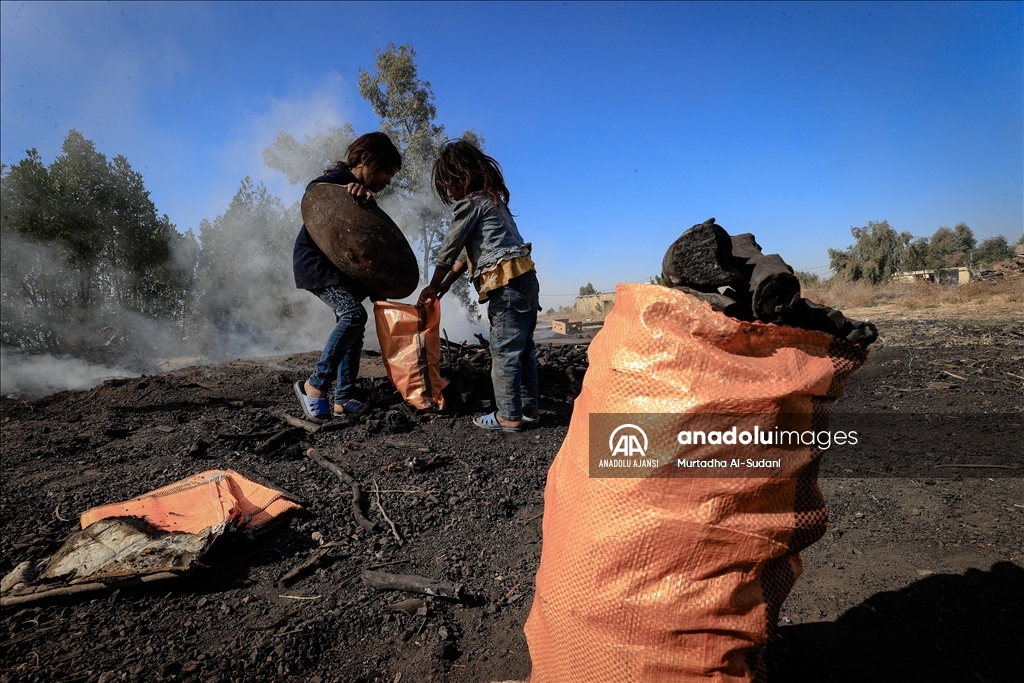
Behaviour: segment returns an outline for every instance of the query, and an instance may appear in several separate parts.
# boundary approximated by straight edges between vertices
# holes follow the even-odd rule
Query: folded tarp
[[[217,538],[227,531],[259,532],[300,507],[279,489],[253,481],[231,470],[210,470],[127,501],[94,508],[81,515],[82,530],[69,537],[55,555],[38,562],[22,562],[0,582],[0,604],[5,607],[18,605],[53,596],[65,596],[177,577],[191,571]]]
[[[299,508],[298,503],[288,499],[285,492],[253,481],[232,470],[210,470],[123,502],[93,508],[82,514],[80,521],[82,529],[99,520],[112,517],[137,517],[145,519],[151,526],[168,531],[196,533],[210,526],[217,534],[226,527],[255,533],[285,514]]]

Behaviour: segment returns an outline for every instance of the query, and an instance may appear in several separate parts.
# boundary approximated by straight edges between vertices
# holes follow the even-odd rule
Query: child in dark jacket
[[[295,382],[295,390],[306,417],[323,419],[333,414],[360,414],[365,408],[352,394],[357,376],[367,315],[362,303],[368,293],[361,284],[346,276],[315,243],[303,224],[296,239],[293,254],[293,268],[296,287],[308,290],[330,306],[336,317],[336,325],[330,335],[314,371],[307,380]],[[400,154],[385,133],[375,132],[362,135],[348,146],[345,161],[340,162],[310,183],[307,188],[319,183],[333,183],[346,186],[349,194],[361,203],[373,202],[373,193],[384,189],[401,167]],[[328,404],[328,397],[333,383],[333,411]]]
[[[454,204],[454,218],[438,254],[436,267],[431,282],[419,295],[419,306],[444,295],[461,275],[468,270],[482,302],[487,302],[493,382],[497,411],[474,419],[474,425],[489,430],[520,431],[523,423],[539,421],[537,371],[533,337],[539,309],[539,286],[529,243],[525,243],[508,208],[510,196],[498,163],[466,140],[453,140],[445,144],[433,169],[433,183],[443,203]]]

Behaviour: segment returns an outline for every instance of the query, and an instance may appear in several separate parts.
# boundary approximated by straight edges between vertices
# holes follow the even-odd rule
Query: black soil
[[[233,469],[274,483],[305,502],[302,513],[263,535],[221,538],[195,575],[137,588],[2,611],[2,681],[446,681],[493,681],[525,678],[530,660],[522,628],[530,608],[540,549],[544,478],[567,430],[581,364],[546,375],[541,425],[516,434],[482,432],[465,416],[415,416],[391,405],[346,428],[309,434],[300,430],[266,448],[263,439],[226,439],[217,436],[276,432],[284,426],[271,411],[299,414],[291,385],[308,374],[315,354],[194,367],[29,401],[3,400],[0,404],[3,461],[1,571],[54,554],[89,507],[124,500],[207,469]],[[769,654],[772,681],[1018,681],[1024,607],[1024,487],[1020,478],[979,475],[970,477],[823,479],[831,519],[827,536],[804,553],[805,570],[781,613],[779,635]],[[879,324],[880,338],[867,365],[853,376],[836,410],[852,412],[1017,413],[1023,411],[1024,327],[1018,322],[901,321]],[[364,568],[463,583],[470,596],[461,602],[427,597],[425,615],[387,609],[414,595],[370,589],[357,578]],[[352,517],[349,487],[303,455],[311,446],[350,471],[365,488],[376,532],[361,531]],[[280,580],[326,542],[339,542],[308,572],[284,586]],[[361,385],[371,399],[385,383],[379,359],[368,357]],[[397,534],[398,540],[376,505],[374,489]]]

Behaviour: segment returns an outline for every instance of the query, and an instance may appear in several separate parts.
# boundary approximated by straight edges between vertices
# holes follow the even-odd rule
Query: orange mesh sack
[[[448,382],[440,376],[440,304],[435,301],[423,307],[377,300],[374,304],[374,315],[377,333],[385,366],[390,379],[405,401],[420,410],[445,408],[441,391]]]
[[[812,445],[786,448],[778,476],[591,477],[590,431],[594,416],[618,413],[680,421],[714,414],[788,416],[809,428],[827,428],[829,403],[840,395],[849,374],[866,360],[866,351],[825,334],[785,326],[743,322],[713,311],[707,303],[677,290],[655,285],[618,285],[615,306],[589,348],[589,366],[565,440],[550,469],[546,483],[542,551],[533,606],[525,627],[532,663],[531,683],[712,681],[734,683],[764,680],[764,655],[782,604],[802,569],[799,551],[819,539],[826,529],[827,513],[816,478],[822,452]],[[749,457],[750,446],[733,445],[717,451],[723,457]],[[677,432],[665,428],[668,436],[650,435],[672,449]],[[778,457],[771,447],[760,447],[757,457]]]

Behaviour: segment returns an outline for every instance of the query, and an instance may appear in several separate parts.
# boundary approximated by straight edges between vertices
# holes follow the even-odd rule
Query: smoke
[[[138,372],[125,368],[92,363],[68,356],[56,357],[48,354],[40,355],[28,355],[5,346],[0,346],[0,395],[10,398],[33,399],[62,390],[83,390],[91,388],[108,379],[138,376]]]
[[[244,179],[226,208],[213,221],[202,220],[197,233],[173,234],[168,269],[186,277],[180,302],[157,310],[136,299],[126,304],[118,294],[85,303],[76,300],[84,270],[59,243],[41,243],[5,230],[3,248],[3,393],[37,397],[61,389],[85,389],[113,376],[133,376],[167,369],[166,358],[186,357],[196,364],[321,350],[336,323],[331,309],[311,293],[294,288],[291,248],[302,221],[297,200],[305,183],[343,155],[355,135],[350,125],[326,125],[344,120],[334,103],[343,83],[331,74],[313,96],[292,101],[272,100],[265,113],[253,116],[242,130],[241,141],[225,149],[225,164],[247,169],[258,180]],[[430,190],[382,197],[382,208],[395,217],[412,244],[421,270],[424,249],[436,245],[443,233],[445,209]],[[474,334],[486,334],[486,328],[471,322],[465,306],[452,294],[442,300],[442,326],[451,342],[475,341]],[[370,301],[365,303],[370,317],[363,348],[379,350]],[[102,281],[131,280],[111,266]],[[269,192],[261,177],[281,192]],[[281,130],[296,130],[301,141]],[[425,216],[433,230],[423,231]],[[223,189],[212,188],[224,202]],[[414,303],[418,290],[405,300]],[[267,152],[278,152],[275,163]]]

